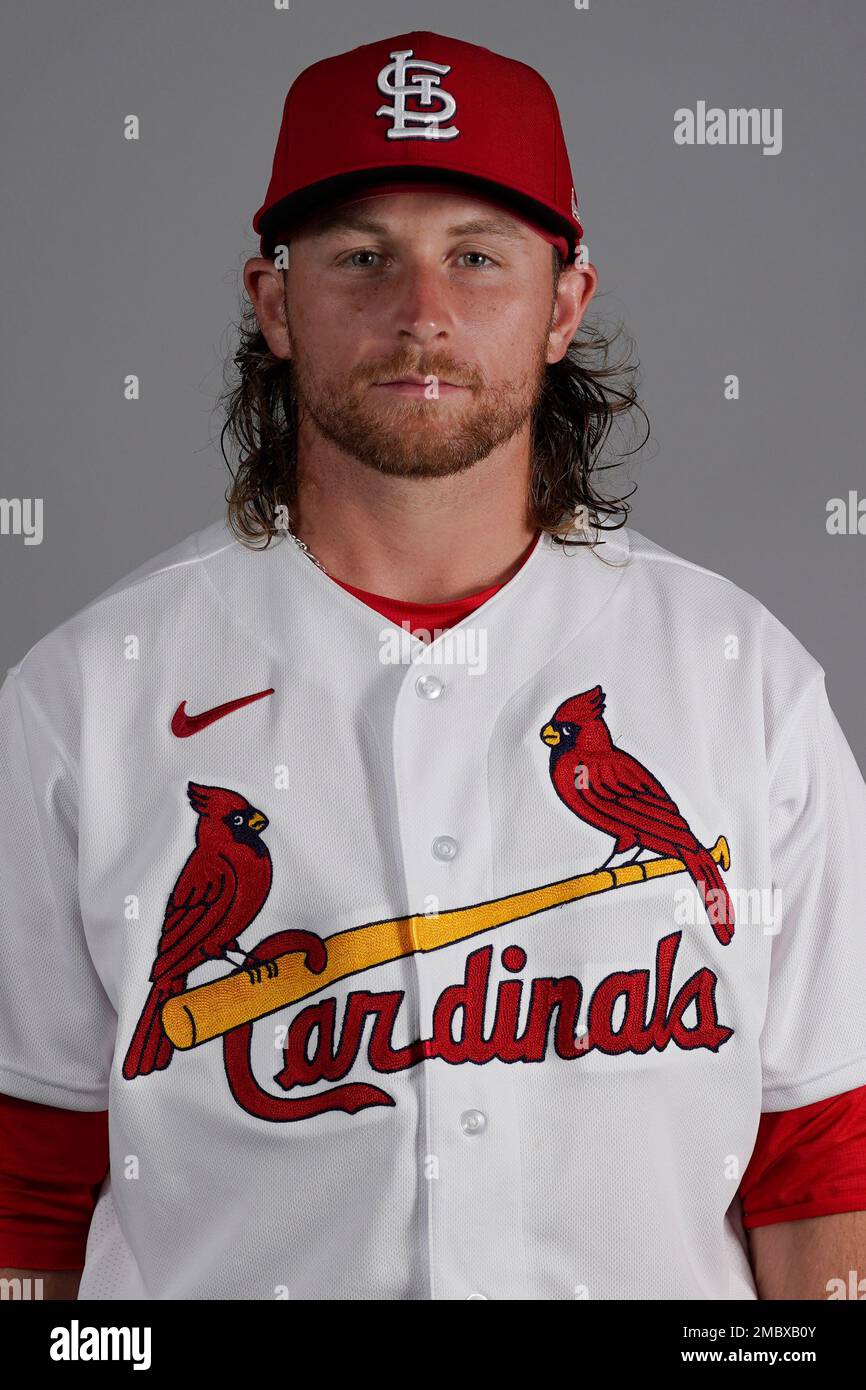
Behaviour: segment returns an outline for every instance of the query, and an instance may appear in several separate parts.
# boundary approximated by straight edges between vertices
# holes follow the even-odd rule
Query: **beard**
[[[543,335],[522,376],[504,383],[488,383],[481,371],[444,355],[419,357],[408,349],[380,362],[359,364],[346,378],[324,378],[315,371],[297,338],[293,339],[293,362],[299,426],[307,417],[324,437],[356,460],[384,475],[412,478],[434,478],[460,474],[513,438],[533,415],[545,383],[547,335]],[[447,393],[439,398],[387,396],[371,387],[372,383],[415,374],[470,388],[458,396]]]

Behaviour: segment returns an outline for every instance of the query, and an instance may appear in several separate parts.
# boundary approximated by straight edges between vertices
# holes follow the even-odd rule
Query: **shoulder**
[[[802,675],[809,677],[821,670],[820,664],[790,629],[757,597],[725,575],[670,551],[629,527],[629,562],[634,565],[634,579],[645,589],[657,593],[670,602],[672,620],[678,611],[705,615],[708,620],[728,619],[732,626],[732,637],[741,637],[757,645],[770,661],[781,660],[795,668]]]
[[[716,606],[756,618],[762,606],[757,598],[739,586],[728,576],[667,549],[629,526],[629,562],[639,583],[684,604],[712,602]]]
[[[230,531],[224,518],[195,532],[139,565],[34,643],[7,674],[26,698],[47,709],[77,703],[85,670],[92,656],[98,656],[107,639],[116,642],[119,633],[142,634],[156,631],[168,614],[186,608],[195,613],[197,606],[206,603],[210,588],[208,565],[219,563],[222,556],[248,551]]]
[[[786,624],[759,599],[727,576],[676,554],[629,528],[629,564],[634,566],[630,591],[648,615],[654,639],[665,644],[673,659],[693,661],[699,674],[704,668],[708,679],[716,670],[720,648],[727,660],[737,662],[747,679],[741,684],[752,706],[759,705],[770,756],[782,738],[791,713],[825,676],[821,663]]]
[[[238,545],[225,520],[221,519],[189,535],[179,542],[154,556],[123,577],[87,604],[71,621],[94,614],[101,606],[121,595],[148,585],[154,592],[169,585],[200,576],[203,565],[211,558]]]

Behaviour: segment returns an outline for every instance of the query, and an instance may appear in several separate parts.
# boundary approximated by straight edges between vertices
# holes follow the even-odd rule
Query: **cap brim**
[[[450,171],[438,166],[431,170],[415,165],[399,166],[389,165],[362,169],[336,175],[291,194],[269,208],[260,208],[253,220],[253,227],[260,235],[264,247],[278,234],[296,226],[331,202],[345,200],[372,183],[424,182],[433,186],[445,184],[465,188],[467,194],[487,192],[499,202],[512,205],[517,213],[524,213],[530,220],[534,219],[554,234],[564,236],[573,250],[579,238],[575,226],[546,205],[507,186],[458,170]]]

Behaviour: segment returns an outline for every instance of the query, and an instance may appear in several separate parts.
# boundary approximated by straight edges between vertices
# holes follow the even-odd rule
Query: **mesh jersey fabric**
[[[53,1270],[84,1268],[87,1237],[98,1196],[108,1168],[108,1112],[78,1112],[22,1101],[0,1094],[0,1267]],[[866,1210],[866,1086],[795,1110],[762,1114],[755,1146],[739,1188],[745,1230],[781,1222]]]
[[[83,1268],[87,1235],[100,1188],[108,1169],[108,1112],[77,1112],[0,1096],[0,1266],[50,1269]],[[866,1209],[866,1086],[792,1111],[762,1114],[754,1150],[739,1188],[745,1229],[788,1220]],[[462,599],[425,604],[396,600],[335,579],[338,583],[394,623],[407,623],[414,635],[454,626],[502,587],[495,584]],[[539,539],[537,535],[520,560],[523,564]]]
[[[83,1268],[87,1237],[100,1189],[109,1167],[108,1111],[83,1112],[26,1101],[0,1094],[0,1267],[55,1270]],[[445,629],[460,621],[495,593],[500,585],[489,586],[461,599],[422,604],[389,598],[334,579],[394,623],[407,623],[412,634]],[[539,538],[537,533],[519,561],[523,564]]]
[[[783,888],[782,927],[738,932],[741,956],[714,951],[704,920],[678,935],[682,978],[712,962],[721,1017],[732,1033],[716,1051],[668,1047],[656,1057],[589,1054],[575,1062],[549,1055],[542,1068],[471,1068],[498,1128],[490,1185],[455,1169],[444,1192],[430,1193],[437,1259],[416,1222],[418,1191],[412,1164],[382,1165],[385,1152],[406,1152],[421,1121],[452,1142],[442,1115],[468,1095],[465,1068],[426,1068],[427,1107],[411,1109],[415,1071],[389,1078],[400,1099],[389,1130],[375,1113],[364,1127],[258,1130],[267,1189],[285,1172],[285,1143],[298,1155],[292,1229],[278,1234],[290,1246],[301,1297],[444,1297],[486,1282],[492,1296],[568,1297],[561,1272],[575,1256],[564,1234],[580,1217],[581,1253],[596,1297],[756,1297],[744,1256],[736,1192],[721,1160],[733,1153],[743,1168],[754,1147],[761,1113],[802,1108],[866,1083],[862,1010],[863,939],[849,867],[865,821],[863,779],[828,704],[822,669],[772,615],[736,586],[628,531],[611,549],[629,562],[602,576],[588,554],[575,565],[543,543],[490,603],[485,622],[505,653],[484,696],[492,712],[484,765],[463,745],[462,762],[483,767],[496,834],[481,857],[468,853],[455,878],[458,901],[563,877],[567,862],[600,863],[597,838],[562,820],[524,741],[554,697],[603,677],[606,692],[620,691],[616,741],[639,753],[691,815],[705,844],[722,824],[732,843],[731,887],[771,881]],[[146,1183],[103,1187],[91,1230],[82,1297],[222,1296],[276,1278],[279,1260],[266,1227],[222,1229],[209,1265],[196,1250],[196,1174],[221,1212],[230,1209],[232,1146],[248,1129],[224,1101],[213,1043],[173,1060],[159,1100],[141,1077],[127,1090],[111,1070],[119,1008],[127,1035],[155,944],[123,936],[111,885],[131,844],[140,847],[133,875],[153,921],[176,872],[186,821],[153,787],[153,749],[130,770],[119,756],[147,720],[153,688],[194,696],[199,707],[225,694],[225,651],[248,689],[260,688],[288,662],[295,682],[325,704],[312,717],[338,739],[342,767],[363,785],[363,763],[335,702],[350,671],[352,701],[366,698],[376,740],[384,727],[362,655],[373,634],[352,604],[326,600],[318,573],[300,553],[249,559],[215,526],[150,563],[31,650],[0,691],[5,820],[17,838],[0,862],[4,909],[0,1088],[26,1099],[97,1111],[116,1090],[120,1153],[143,1151]],[[535,975],[563,973],[563,956],[592,983],[612,969],[654,963],[646,945],[669,927],[667,884],[646,884],[637,916],[624,891],[597,902],[592,919],[561,908],[521,938]],[[412,888],[413,844],[405,842],[402,890],[391,858],[360,822],[356,843],[341,842],[341,872],[384,917]],[[320,844],[331,812],[317,803],[291,839],[301,920],[357,921],[357,902],[341,911],[330,877],[303,847]],[[334,1179],[352,1170],[367,1195],[363,1242],[354,1226],[334,1262],[320,1244],[337,1192],[312,1188],[315,1146],[326,1132]],[[111,641],[132,631],[154,646],[167,613],[170,628],[144,690],[131,663],[105,674]],[[458,981],[466,958],[451,950],[419,962],[414,987]],[[430,797],[433,785],[408,742],[398,748],[397,782]],[[189,1206],[165,1199],[166,1150],[176,1170],[191,1174]],[[226,722],[219,766],[250,760],[246,737]],[[454,716],[473,712],[470,681],[449,671]],[[183,1256],[172,1268],[163,1262],[158,1238],[175,1230]],[[739,656],[726,670],[715,647],[732,631],[740,635]],[[200,1128],[215,1125],[221,1166],[212,1168]],[[297,655],[319,644],[320,670],[312,683]],[[122,825],[103,813],[98,787],[123,804]],[[618,1235],[632,1254],[628,1270],[607,1254]],[[641,1130],[642,1163],[626,1160],[636,1125]],[[699,1094],[715,1102],[694,1133]],[[452,774],[470,796],[474,788],[459,760]],[[557,1095],[562,1123],[550,1127],[550,1096]],[[252,592],[257,606],[239,611],[237,594]],[[26,924],[27,951],[8,924]],[[467,1228],[490,1238],[467,1249]],[[73,885],[78,841],[81,903]],[[480,802],[471,826],[485,837]],[[593,1130],[576,1121],[587,1111],[599,1122]],[[397,977],[384,969],[373,988]]]

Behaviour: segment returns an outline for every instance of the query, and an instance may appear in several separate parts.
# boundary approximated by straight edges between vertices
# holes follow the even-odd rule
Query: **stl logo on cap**
[[[450,120],[456,112],[456,102],[452,94],[441,88],[440,78],[451,71],[451,66],[415,58],[413,49],[392,51],[390,56],[394,61],[383,68],[378,75],[377,84],[381,93],[394,98],[394,106],[380,105],[375,116],[392,116],[395,122],[386,132],[388,139],[452,139],[460,133],[456,126],[442,127],[441,123]],[[406,97],[416,96],[421,106],[430,107],[435,96],[444,104],[438,111],[425,112],[406,109]],[[417,70],[417,75],[409,82],[405,81],[408,68]],[[420,123],[421,129],[409,127],[406,122]]]
[[[275,239],[311,208],[334,195],[376,185],[378,174],[392,188],[408,184],[413,172],[457,181],[482,195],[498,195],[541,236],[557,247],[564,263],[573,260],[582,234],[569,157],[555,96],[548,83],[534,68],[479,45],[426,30],[412,30],[371,42],[311,65],[296,76],[286,97],[266,196],[252,221],[263,255],[270,255]],[[336,91],[339,95],[344,121],[322,121],[321,116]]]

